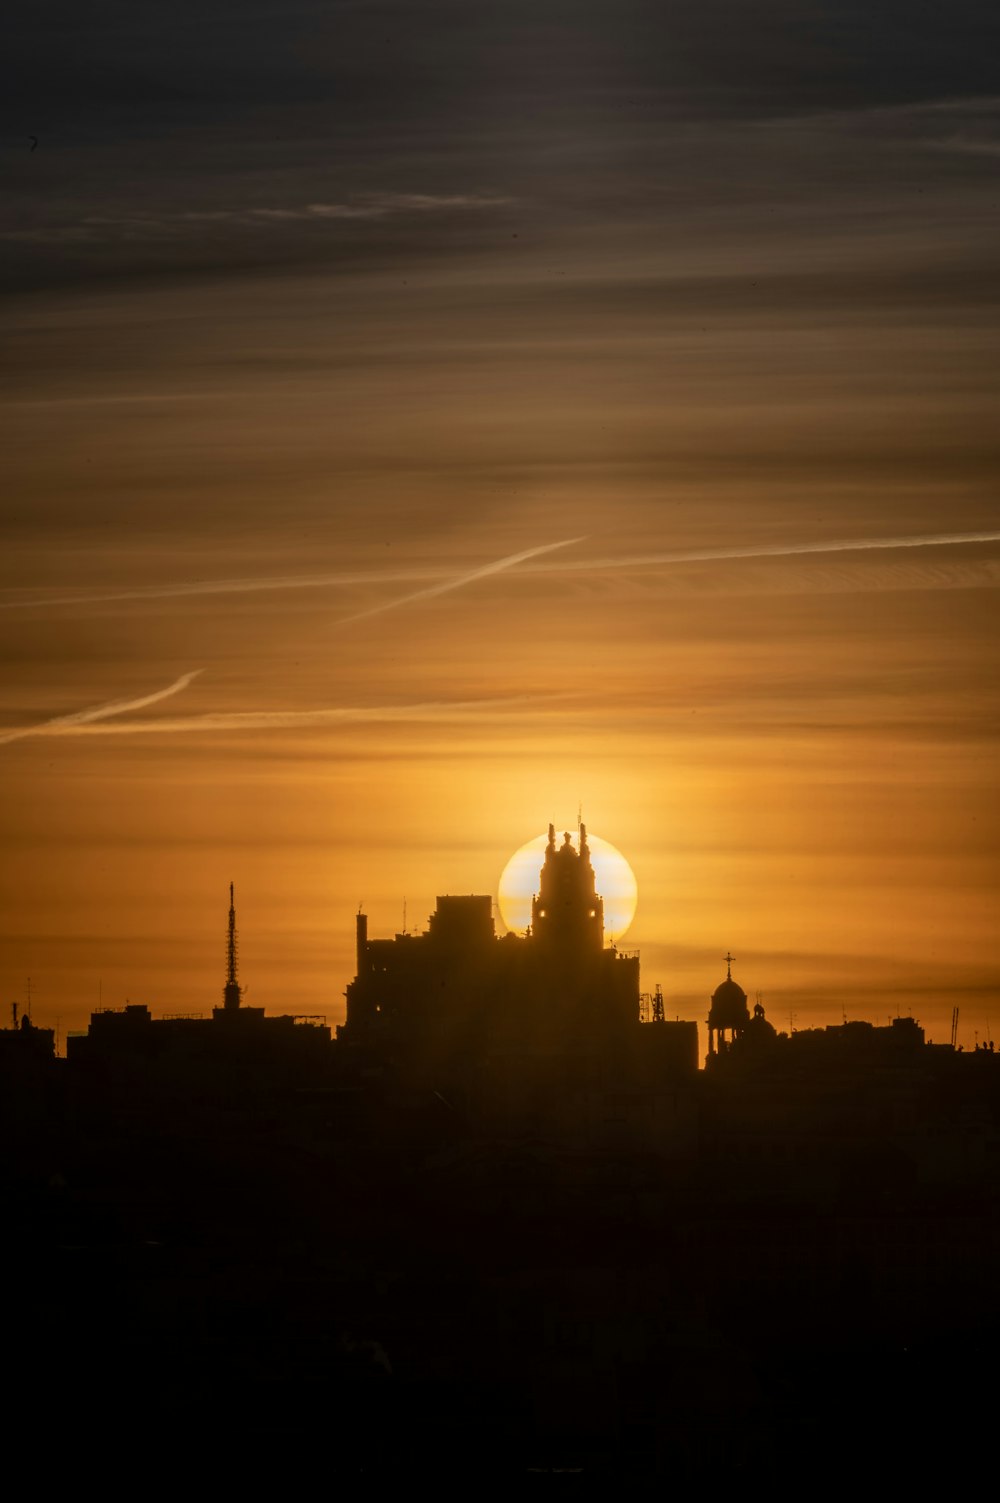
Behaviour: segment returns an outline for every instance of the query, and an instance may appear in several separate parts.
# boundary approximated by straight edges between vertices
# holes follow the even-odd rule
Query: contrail
[[[35,726],[0,733],[0,745],[32,736],[71,734],[94,723],[154,704],[178,693],[187,687],[203,670],[198,669],[183,675],[166,688],[135,699],[114,701],[55,718]]]
[[[332,574],[237,578],[205,581],[185,581],[163,586],[141,586],[128,590],[0,601],[0,610],[158,600],[162,599],[318,588],[339,588],[422,579],[441,579],[441,571],[424,569]]]
[[[404,569],[311,575],[236,578],[204,581],[183,581],[175,584],[142,586],[133,589],[0,601],[0,610],[6,610],[143,601],[217,595],[306,589],[341,588],[431,580],[437,583],[399,599],[349,617],[339,622],[360,620],[417,600],[446,592],[507,569],[536,556],[584,540],[577,538],[535,548],[508,557],[456,578],[442,573],[440,569]]]
[[[575,560],[569,563],[555,562],[540,566],[529,566],[525,573],[583,572],[696,562],[795,556],[801,555],[902,549],[990,542],[1000,542],[1000,530],[968,533],[917,535],[790,544],[758,545],[661,553],[653,552],[633,556]]]
[[[513,696],[504,698],[449,702],[435,701],[393,706],[342,707],[301,710],[211,712],[197,716],[114,723],[50,722],[46,734],[69,736],[199,733],[270,729],[305,729],[324,726],[405,722],[468,722],[487,716],[495,720],[503,715],[522,716],[526,706],[540,702],[535,696]],[[546,695],[541,707],[549,710],[554,696]]]
[[[363,572],[235,578],[203,581],[182,581],[174,584],[141,586],[128,590],[0,600],[0,611],[149,601],[243,593],[294,591],[303,589],[350,588],[430,579],[438,583],[380,607],[345,618],[338,624],[358,620],[405,603],[444,592],[519,563],[525,563],[524,574],[580,573],[701,562],[879,550],[907,549],[1000,542],[1000,530],[768,545],[647,553],[623,557],[581,558],[565,562],[530,563],[532,557],[584,539],[572,539],[515,555],[456,579],[434,569],[404,569]]]
[[[449,578],[436,585],[425,588],[339,620],[336,625],[342,626],[362,621],[415,602],[430,599],[463,587],[482,579],[498,574],[539,555],[583,541],[582,536],[526,550],[506,557],[463,575]]]

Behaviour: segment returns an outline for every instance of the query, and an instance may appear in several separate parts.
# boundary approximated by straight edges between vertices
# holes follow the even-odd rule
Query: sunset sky
[[[931,4],[709,0],[440,0],[54,4],[9,18],[3,58],[3,470],[0,565],[0,1001],[24,1003],[29,975],[36,1022],[80,1029],[97,1004],[204,1013],[222,1000],[229,881],[235,882],[247,1003],[342,1020],[359,902],[376,937],[424,924],[438,893],[492,892],[511,852],[546,828],[587,825],[626,854],[638,879],[639,911],[624,944],[641,950],[643,989],[662,983],[669,1016],[703,1018],[731,947],[734,975],[780,1028],[912,1013],[941,1041],[959,1004],[963,1041],[1000,1031],[998,916],[1000,128],[1000,14],[983,0]]]

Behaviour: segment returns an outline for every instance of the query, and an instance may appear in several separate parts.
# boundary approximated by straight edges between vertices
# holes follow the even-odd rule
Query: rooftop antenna
[[[957,1041],[959,1013],[959,1008],[956,1004],[952,1011],[951,1036],[951,1045],[953,1049],[956,1047]]]
[[[234,898],[234,884],[230,882],[230,903],[228,919],[227,958],[227,975],[224,990],[224,1009],[229,1011],[239,1009],[241,998],[241,989],[237,979],[237,937]]]
[[[27,979],[27,991],[26,1012],[29,1022],[31,1018],[31,979],[29,975]]]
[[[403,922],[402,931],[405,935],[407,932],[407,901],[404,895],[403,902]]]

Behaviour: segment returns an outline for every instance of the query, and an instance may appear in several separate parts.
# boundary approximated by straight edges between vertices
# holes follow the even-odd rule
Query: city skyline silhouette
[[[461,0],[80,6],[53,0],[13,12],[5,29],[0,561],[0,1198],[5,1214],[8,1415],[52,1485],[125,1490],[150,1474],[293,1492],[326,1480],[628,1486],[967,1492],[991,1423],[992,1275],[1000,1256],[998,1007],[1000,576],[995,11],[982,0],[935,6],[770,0],[544,0],[488,6]],[[505,921],[504,871],[542,836],[536,862]]]
[[[955,1285],[987,1281],[997,1255],[996,1177],[989,1170],[1000,1119],[1000,1056],[931,1042],[913,1017],[781,1032],[739,984],[731,951],[710,1003],[705,1059],[694,1020],[669,1019],[661,992],[641,995],[639,958],[606,942],[585,823],[575,845],[550,826],[527,931],[497,933],[490,895],[440,896],[425,930],[371,938],[365,913],[355,915],[356,973],[335,1039],[322,1018],[272,1014],[246,1001],[232,883],[218,1002],[207,1015],[155,1017],[143,1003],[96,1011],[59,1060],[52,1035],[25,1015],[0,1031],[0,1189],[12,1217],[8,1251],[23,1295],[8,1323],[8,1364],[30,1389],[57,1371],[68,1399],[58,1418],[67,1446],[54,1466],[68,1480],[107,1415],[114,1416],[114,1463],[130,1470],[171,1432],[166,1475],[186,1472],[195,1457],[240,1479],[324,1466],[332,1478],[567,1474],[583,1478],[792,1484],[826,1433],[838,1395],[878,1407],[882,1424],[843,1423],[825,1474],[838,1487],[860,1471],[907,1485],[968,1475],[948,1426],[900,1449],[900,1429],[935,1373],[977,1428],[989,1418],[977,1354],[995,1337],[992,1311],[953,1297]],[[52,1424],[47,1407],[22,1417],[27,1437]],[[209,1404],[215,1421],[207,1430],[179,1417]],[[83,1382],[96,1359],[100,1382]]]

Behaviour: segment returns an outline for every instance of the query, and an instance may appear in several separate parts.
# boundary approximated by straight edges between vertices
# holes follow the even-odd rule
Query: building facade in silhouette
[[[397,1061],[460,1067],[471,1062],[516,1065],[523,1071],[530,1062],[561,1061],[568,1067],[585,1062],[605,1082],[617,1072],[623,1086],[635,1071],[642,1042],[680,1072],[697,1068],[697,1033],[695,1024],[643,1025],[640,1020],[639,957],[604,944],[603,900],[597,891],[585,826],[581,825],[578,849],[567,832],[559,844],[551,826],[526,934],[496,935],[489,896],[441,896],[424,934],[397,934],[393,939],[369,939],[366,915],[357,915],[357,976],[347,989],[347,1017],[336,1036],[343,1045]]]
[[[102,1009],[92,1015],[86,1034],[70,1034],[67,1039],[67,1059],[72,1063],[115,1080],[140,1075],[211,1091],[223,1084],[292,1084],[321,1079],[329,1068],[332,1031],[321,1016],[268,1015],[264,1008],[246,1007],[237,973],[237,938],[234,890],[230,883],[226,972],[222,1005],[213,1008],[210,1016],[194,1015],[154,1017],[148,1005],[128,1003],[123,1009]]]

